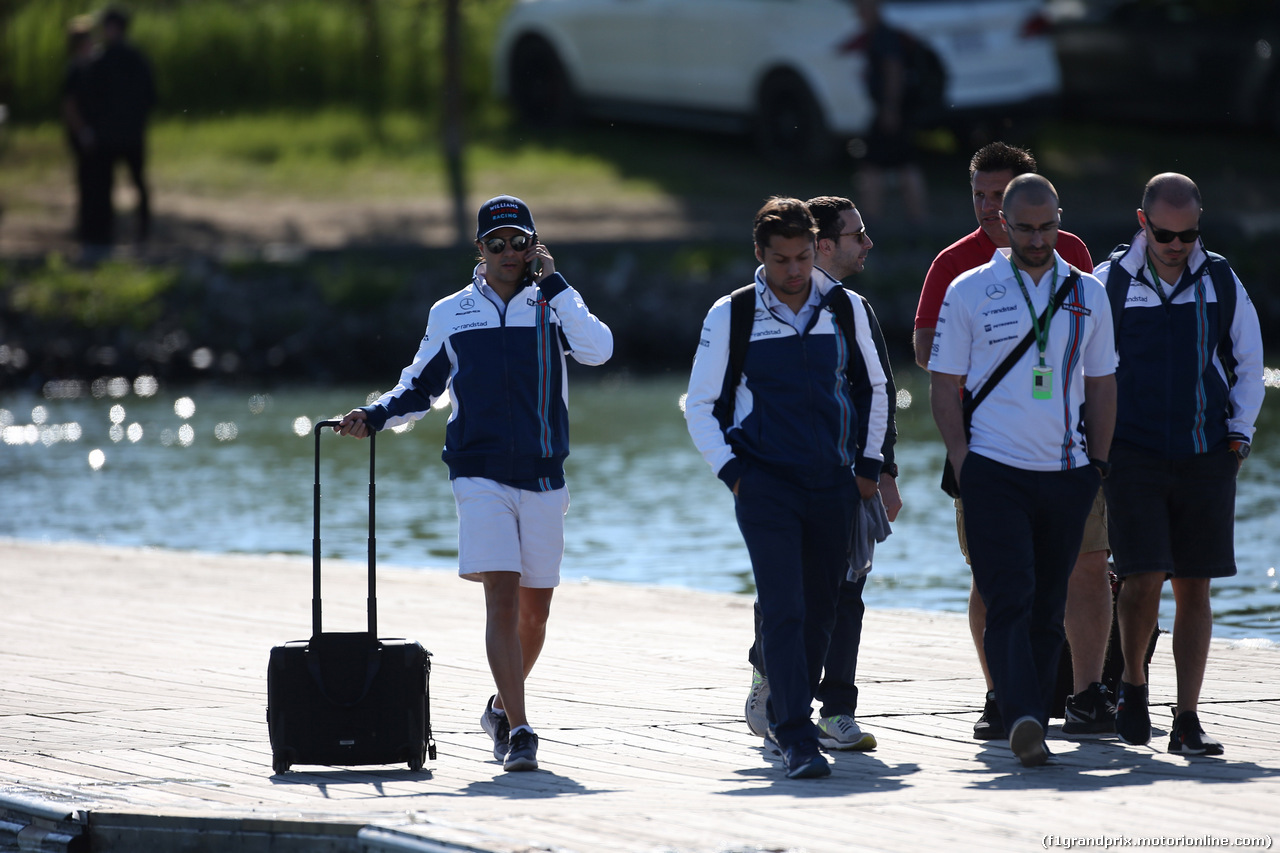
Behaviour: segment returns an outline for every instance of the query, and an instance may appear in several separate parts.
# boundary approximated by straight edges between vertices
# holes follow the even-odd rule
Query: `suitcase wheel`
[[[281,751],[277,751],[273,753],[272,767],[274,772],[278,774],[282,774],[290,770],[291,763],[287,752]]]

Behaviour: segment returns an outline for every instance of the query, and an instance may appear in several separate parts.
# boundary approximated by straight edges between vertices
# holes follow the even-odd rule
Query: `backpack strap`
[[[1132,277],[1128,270],[1121,265],[1121,260],[1131,247],[1127,244],[1120,244],[1111,253],[1108,259],[1110,263],[1106,288],[1111,309],[1113,324],[1113,338],[1118,351],[1121,319]]]
[[[733,424],[736,391],[741,380],[756,307],[756,288],[754,283],[735,290],[731,295],[729,350],[729,358],[720,394],[713,406],[713,412],[722,430],[726,430]]]
[[[1234,386],[1236,379],[1236,371],[1237,361],[1234,356],[1230,334],[1230,328],[1234,318],[1237,302],[1237,292],[1235,278],[1230,266],[1225,257],[1219,254],[1206,251],[1208,271],[1215,290],[1218,307],[1218,325],[1217,348],[1220,360],[1228,378],[1228,387]]]

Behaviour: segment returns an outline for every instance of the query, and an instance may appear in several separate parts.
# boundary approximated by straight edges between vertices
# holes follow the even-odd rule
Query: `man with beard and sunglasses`
[[[1096,273],[1107,285],[1115,315],[1118,400],[1111,475],[1105,481],[1111,541],[1117,574],[1123,579],[1116,605],[1125,664],[1117,702],[1116,731],[1127,744],[1147,744],[1152,736],[1143,652],[1156,624],[1162,586],[1170,578],[1176,606],[1172,634],[1177,696],[1168,752],[1186,755],[1222,755],[1223,745],[1203,731],[1197,712],[1212,632],[1211,578],[1235,576],[1233,533],[1236,476],[1249,451],[1264,393],[1262,340],[1256,309],[1226,259],[1206,251],[1200,236],[1201,196],[1192,179],[1177,173],[1161,173],[1148,181],[1137,217],[1140,228],[1131,245],[1118,247]]]
[[[423,417],[446,392],[452,404],[442,457],[448,466],[459,517],[459,574],[483,585],[486,607],[486,652],[497,691],[489,700],[480,722],[493,741],[493,753],[507,771],[536,770],[538,738],[528,723],[524,682],[542,650],[553,590],[557,586],[564,547],[563,522],[570,502],[562,465],[570,450],[565,354],[586,365],[601,365],[613,354],[612,332],[588,310],[580,294],[556,271],[553,256],[539,240],[528,205],[516,197],[498,196],[480,207],[475,243],[481,255],[470,285],[432,305],[419,351],[394,388],[369,405],[349,411],[335,430],[358,438]]]
[[[958,277],[946,292],[932,343],[930,403],[965,505],[964,524],[975,585],[986,606],[984,646],[1001,718],[1007,723],[1010,748],[1025,767],[1044,764],[1050,756],[1044,740],[1065,632],[1063,626],[1068,584],[1088,516],[1106,469],[1115,411],[1115,351],[1108,299],[1099,280],[1068,265],[1056,251],[1061,213],[1056,189],[1042,176],[1024,173],[1005,188],[1001,218],[1010,245],[985,264]]]

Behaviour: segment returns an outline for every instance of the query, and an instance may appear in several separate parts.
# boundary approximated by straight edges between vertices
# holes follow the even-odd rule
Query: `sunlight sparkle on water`
[[[304,416],[300,416],[293,421],[293,430],[297,436],[305,436],[311,431],[312,423],[308,417]]]
[[[122,424],[126,417],[126,412],[124,406],[117,404],[112,406],[109,412],[109,418],[111,423],[117,425]]]
[[[238,437],[238,426],[233,422],[221,422],[215,425],[214,432],[215,438],[219,441],[231,441]]]
[[[130,442],[136,443],[142,439],[143,435],[143,428],[140,424],[135,422],[127,427],[126,435]]]
[[[155,395],[159,389],[159,385],[158,381],[155,377],[147,375],[143,375],[136,378],[133,383],[133,390],[135,394],[140,397],[147,398]]]
[[[43,406],[37,406],[32,409],[31,416],[32,423],[38,426],[44,424],[48,417],[48,410]]]
[[[174,410],[175,414],[184,419],[189,419],[194,415],[196,408],[195,402],[189,397],[181,397],[174,402]]]
[[[92,470],[99,470],[105,465],[105,455],[103,451],[99,449],[93,449],[88,455],[88,463]]]

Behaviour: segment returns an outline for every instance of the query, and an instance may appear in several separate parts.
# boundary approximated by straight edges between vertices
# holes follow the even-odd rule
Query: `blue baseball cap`
[[[536,234],[536,230],[532,216],[527,205],[520,199],[507,195],[502,195],[486,201],[479,209],[476,239],[481,240],[493,231],[506,227],[514,227],[530,235]]]

